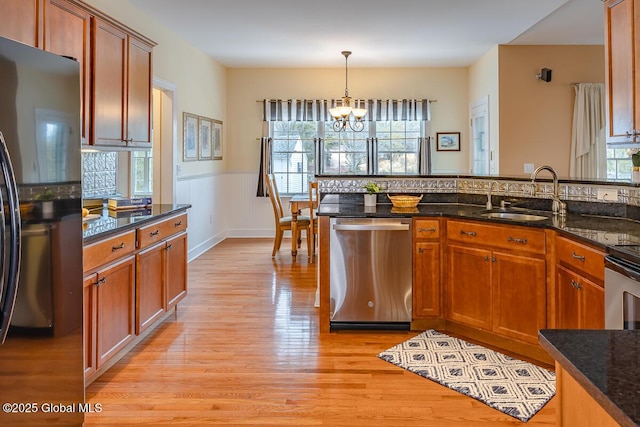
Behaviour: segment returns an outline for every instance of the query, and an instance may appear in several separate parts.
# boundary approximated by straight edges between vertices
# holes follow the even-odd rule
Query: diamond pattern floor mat
[[[555,394],[555,373],[527,362],[519,360],[481,346],[464,341],[433,330],[427,330],[419,335],[378,354],[379,358],[480,401],[491,407],[522,421],[526,422],[546,404]]]

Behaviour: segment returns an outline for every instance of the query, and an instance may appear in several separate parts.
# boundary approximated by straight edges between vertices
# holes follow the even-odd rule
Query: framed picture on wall
[[[190,113],[183,112],[183,161],[192,161],[198,159],[198,116]]]
[[[212,127],[213,123],[211,119],[204,117],[199,117],[199,141],[198,160],[212,160],[212,146],[211,142],[212,138]]]
[[[460,151],[460,132],[438,132],[437,135],[437,143],[436,147],[437,151]]]
[[[213,120],[212,142],[213,152],[213,160],[222,160],[223,156],[223,121]]]

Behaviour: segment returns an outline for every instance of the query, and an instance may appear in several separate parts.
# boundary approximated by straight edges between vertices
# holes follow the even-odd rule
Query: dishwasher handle
[[[609,256],[608,254],[605,258],[605,268],[616,272],[629,278],[635,281],[640,282],[640,272],[637,265],[634,264],[616,257]]]
[[[403,231],[408,231],[410,228],[410,224],[404,223],[400,223],[396,224],[392,223],[384,223],[382,224],[334,224],[333,226],[334,230],[339,231]]]

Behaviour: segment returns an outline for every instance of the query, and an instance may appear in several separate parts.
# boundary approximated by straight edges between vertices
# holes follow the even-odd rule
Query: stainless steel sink
[[[526,222],[535,221],[539,221],[549,219],[545,216],[524,213],[514,212],[482,212],[477,214],[478,216],[486,218],[503,219]]]

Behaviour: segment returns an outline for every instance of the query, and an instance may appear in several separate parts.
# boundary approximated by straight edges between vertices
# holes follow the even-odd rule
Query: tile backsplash
[[[82,182],[82,194],[84,198],[96,197],[112,195],[117,193],[117,182],[118,157],[116,152],[86,152],[82,154],[83,181]]]

